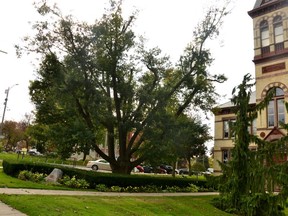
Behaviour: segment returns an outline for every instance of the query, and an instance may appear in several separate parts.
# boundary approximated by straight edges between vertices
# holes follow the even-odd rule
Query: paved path
[[[201,196],[214,195],[218,195],[218,192],[214,192],[192,193],[122,193],[112,192],[113,193],[102,192],[79,191],[55,190],[51,190],[31,189],[24,189],[4,188],[0,188],[0,194],[19,195],[55,195],[76,196],[127,196],[125,197],[132,196],[147,196],[145,197],[154,196],[160,197],[163,196]],[[0,203],[0,216],[27,216],[27,215],[20,212],[1,202]]]
[[[76,196],[145,196],[147,197],[152,196],[156,196],[160,197],[165,196],[201,196],[214,195],[218,195],[218,192],[209,192],[189,193],[126,193],[120,192],[122,193],[116,192],[102,192],[82,191],[78,191],[58,190],[51,190],[31,189],[22,189],[4,188],[0,188],[0,194],[8,194],[29,195],[55,195]]]

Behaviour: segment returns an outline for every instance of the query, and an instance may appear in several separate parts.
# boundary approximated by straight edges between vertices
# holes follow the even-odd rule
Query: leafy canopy
[[[93,149],[103,158],[110,162],[113,172],[124,173],[130,173],[132,168],[147,159],[145,152],[154,151],[158,144],[152,141],[156,134],[162,136],[165,132],[161,127],[166,121],[165,116],[172,116],[175,120],[190,109],[208,111],[213,107],[218,96],[214,84],[223,82],[227,79],[221,74],[210,74],[208,69],[213,60],[210,51],[205,46],[206,41],[217,36],[224,17],[227,15],[227,4],[222,7],[211,7],[193,33],[193,40],[187,46],[176,65],[172,67],[169,57],[163,55],[158,47],[148,49],[141,37],[137,37],[132,29],[137,13],[132,14],[125,20],[122,15],[122,1],[110,1],[111,5],[101,19],[92,24],[76,21],[70,16],[63,16],[57,6],[49,7],[45,1],[35,7],[44,19],[34,24],[35,35],[25,38],[26,44],[17,48],[19,54],[26,52],[39,54],[42,59],[37,71],[38,78],[30,83],[30,95],[36,107],[36,118],[38,123],[48,125],[53,135],[52,139],[58,146],[70,151],[72,146],[79,146],[79,149]],[[104,145],[108,147],[108,151],[103,150]]]

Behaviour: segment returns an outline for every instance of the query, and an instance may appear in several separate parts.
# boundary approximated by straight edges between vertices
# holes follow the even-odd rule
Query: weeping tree
[[[233,90],[233,96],[232,101],[235,106],[236,122],[233,128],[235,138],[234,143],[235,145],[232,151],[232,159],[226,164],[219,162],[223,171],[223,175],[221,176],[222,182],[220,185],[220,197],[215,200],[215,205],[224,210],[230,212],[240,215],[258,216],[271,215],[285,215],[283,212],[287,197],[288,175],[288,163],[276,163],[287,153],[287,141],[288,137],[284,137],[278,141],[270,142],[263,140],[254,135],[250,134],[247,129],[251,126],[253,121],[257,116],[267,105],[275,91],[270,91],[266,98],[255,106],[251,106],[249,102],[251,94],[251,88],[254,84],[249,74],[245,75],[242,83]],[[253,151],[249,149],[249,145],[253,143],[257,144],[257,151]],[[281,190],[279,194],[275,196],[274,191],[277,186]],[[282,126],[287,128],[287,124]]]
[[[211,7],[193,33],[193,40],[187,46],[174,68],[168,57],[162,54],[159,48],[147,49],[141,37],[136,37],[133,26],[137,14],[133,14],[125,20],[122,15],[121,1],[117,2],[111,0],[111,8],[107,10],[101,19],[92,24],[77,21],[71,16],[63,16],[57,6],[49,7],[45,2],[35,7],[44,18],[32,26],[36,34],[25,38],[26,44],[16,47],[19,55],[25,52],[39,54],[41,59],[37,72],[38,78],[30,83],[30,94],[36,108],[36,122],[48,125],[54,132],[53,138],[57,138],[58,145],[76,145],[81,138],[81,133],[87,134],[85,142],[103,158],[109,162],[114,173],[129,173],[137,165],[147,159],[146,150],[153,151],[157,144],[148,140],[157,133],[166,133],[158,127],[165,122],[158,116],[173,113],[175,119],[192,106],[196,109],[207,111],[211,109],[218,97],[214,84],[223,82],[227,79],[221,74],[210,74],[208,69],[213,60],[209,49],[205,47],[207,40],[212,39],[218,35],[223,19],[227,14],[227,3],[223,8]],[[101,148],[103,141],[102,134],[106,134],[107,153]],[[74,133],[78,126],[84,127],[80,133]],[[171,103],[177,104],[171,107]],[[49,21],[44,19],[48,16]]]

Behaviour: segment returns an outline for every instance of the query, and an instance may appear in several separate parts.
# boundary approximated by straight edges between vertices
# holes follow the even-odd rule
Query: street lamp
[[[4,108],[2,118],[0,130],[0,138],[3,138],[3,134],[2,133],[4,120],[6,111],[7,105],[8,100],[9,92],[13,87],[18,85],[19,84],[15,84],[9,87],[5,90],[6,97],[4,103]]]

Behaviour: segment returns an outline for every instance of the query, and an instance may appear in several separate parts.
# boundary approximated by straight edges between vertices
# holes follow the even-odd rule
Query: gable
[[[264,139],[264,140],[269,141],[271,141],[278,140],[284,136],[286,136],[276,127],[274,127],[270,132]],[[265,137],[264,133],[262,136],[264,135]],[[261,134],[260,135],[261,137]]]

